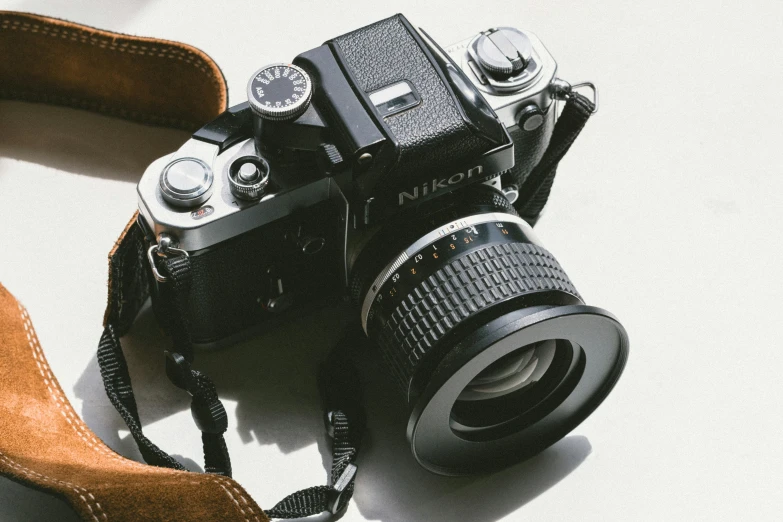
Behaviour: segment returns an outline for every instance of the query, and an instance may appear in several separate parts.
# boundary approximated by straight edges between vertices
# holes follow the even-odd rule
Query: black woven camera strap
[[[536,222],[549,197],[559,162],[564,157],[590,117],[594,113],[596,108],[595,104],[586,97],[574,91],[567,93],[565,105],[556,123],[548,146],[540,162],[533,170],[519,189],[519,196],[514,206],[520,216],[532,224]]]
[[[355,463],[364,429],[364,417],[358,376],[353,364],[350,351],[361,332],[350,332],[333,350],[323,365],[319,378],[324,405],[327,429],[333,440],[330,484],[312,487],[293,493],[265,512],[271,518],[300,518],[326,512],[337,514],[346,507],[353,493],[357,467]],[[191,394],[191,411],[202,436],[206,472],[231,477],[231,464],[223,435],[227,429],[227,414],[217,394],[216,387],[208,377],[191,367],[194,357],[188,322],[187,305],[192,281],[189,256],[173,256],[159,258],[157,268],[168,280],[160,286],[160,305],[167,308],[157,315],[165,318],[173,343],[172,350],[165,353],[167,375],[173,384]],[[126,361],[119,340],[129,327],[128,319],[116,320],[125,324],[115,325],[109,317],[99,344],[98,360],[107,395],[126,423],[145,461],[151,465],[184,470],[180,463],[149,440],[143,433]],[[520,196],[515,206],[520,215],[534,223],[548,199],[558,164],[578,135],[595,108],[591,100],[573,91],[566,97],[567,102],[556,124],[548,147],[542,159],[520,189]],[[110,293],[120,309],[127,300],[137,303],[146,299],[146,285],[149,279],[143,236],[137,225],[131,225],[118,246],[125,249],[117,265],[126,276],[117,274],[126,293]]]
[[[265,512],[271,518],[299,518],[326,512],[337,513],[346,507],[353,493],[357,468],[355,464],[364,425],[359,379],[349,353],[355,333],[351,333],[332,351],[323,365],[319,376],[328,432],[333,439],[330,485],[312,487],[293,493]],[[159,259],[158,269],[168,280],[160,289],[168,329],[173,341],[172,350],[165,352],[166,372],[171,382],[191,395],[191,410],[196,424],[201,431],[206,472],[231,477],[231,463],[223,435],[228,427],[226,411],[218,397],[215,385],[207,376],[191,367],[194,357],[186,311],[191,281],[190,259],[186,255]],[[108,321],[99,342],[98,361],[107,395],[127,425],[144,459],[148,464],[181,470],[185,469],[180,463],[148,439],[143,432],[127,365],[115,325]],[[139,263],[134,271],[125,264],[123,273],[138,275],[138,270],[144,270],[143,244],[126,248],[127,256],[122,263]],[[131,229],[121,241],[142,242],[142,235]],[[133,285],[135,291],[142,291],[142,285]],[[127,293],[120,298],[129,299]]]
[[[223,436],[228,426],[226,413],[212,381],[202,373],[190,368],[194,358],[186,313],[184,309],[190,288],[190,263],[188,257],[180,256],[166,259],[162,264],[168,278],[166,290],[170,293],[172,308],[167,315],[174,346],[170,352],[166,352],[166,374],[176,386],[188,392],[192,396],[191,409],[195,420],[202,433],[205,461],[205,471],[231,477],[231,467],[229,455]],[[149,440],[143,433],[126,361],[114,325],[108,322],[100,339],[97,357],[106,392],[110,400],[125,421],[145,461],[149,464],[183,470],[183,466]]]

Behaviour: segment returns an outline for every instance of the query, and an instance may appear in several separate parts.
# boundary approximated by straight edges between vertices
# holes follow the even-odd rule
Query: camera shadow
[[[357,364],[364,389],[368,426],[358,462],[360,468],[354,500],[362,515],[369,520],[487,521],[499,519],[523,506],[556,484],[579,466],[591,452],[590,442],[583,436],[569,436],[534,458],[493,474],[474,477],[447,477],[435,475],[421,468],[413,459],[405,433],[409,413],[402,396],[387,373],[378,355],[369,344],[357,352]],[[322,457],[321,466],[328,471],[331,466],[331,441],[325,434],[316,375],[321,362],[340,339],[353,317],[350,306],[334,297],[321,308],[279,325],[253,338],[222,350],[197,352],[195,367],[208,374],[215,382],[221,398],[237,402],[236,419],[229,428],[237,430],[244,443],[275,444],[283,454],[293,452],[315,443]],[[165,375],[162,352],[169,348],[170,339],[159,330],[150,306],[146,304],[128,336],[122,339],[143,424],[146,425],[190,408],[190,398],[170,383]],[[111,447],[127,457],[142,460],[133,441],[121,419],[105,396],[96,359],[92,359],[75,386],[76,396],[84,400],[81,413],[86,423]],[[173,455],[191,471],[202,471],[201,466],[192,460]]]
[[[434,475],[419,467],[411,456],[405,440],[398,444],[386,439],[375,439],[361,468],[354,499],[358,508],[364,517],[371,520],[391,521],[408,520],[481,522],[496,521],[516,511],[558,483],[582,464],[592,450],[587,437],[574,435],[566,437],[534,458],[496,473],[474,477],[446,477]]]
[[[235,429],[244,443],[275,444],[282,453],[290,453],[316,443],[328,469],[331,460],[330,445],[324,434],[323,416],[316,376],[319,365],[351,319],[348,306],[337,298],[332,298],[320,309],[300,316],[250,339],[220,350],[197,351],[193,368],[203,371],[214,381],[221,399],[236,402],[236,419],[228,429]],[[142,310],[128,335],[121,340],[132,381],[142,424],[147,425],[190,408],[190,396],[172,385],[165,374],[163,351],[170,349],[171,340],[159,328],[148,303]],[[81,413],[84,419],[109,446],[129,458],[141,459],[134,441],[127,433],[127,428],[105,395],[96,356],[93,357],[77,382],[73,392],[83,401]],[[177,457],[189,469],[200,470],[198,463]]]
[[[136,183],[149,164],[157,158],[175,151],[190,137],[189,133],[165,128],[148,126],[90,112],[55,106],[3,100],[0,105],[3,127],[14,131],[4,134],[0,144],[0,157],[11,158],[22,161],[50,166],[62,171],[114,180]]]
[[[4,522],[25,521],[33,521],[81,522],[82,520],[70,507],[64,500],[23,485],[4,477],[0,477],[0,517]]]

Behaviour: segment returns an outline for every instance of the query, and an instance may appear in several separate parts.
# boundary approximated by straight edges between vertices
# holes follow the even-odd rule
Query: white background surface
[[[400,11],[445,45],[492,25],[514,25],[536,32],[558,61],[560,76],[571,81],[592,80],[601,88],[601,107],[563,163],[538,235],[558,258],[588,302],[616,313],[630,333],[631,355],[624,376],[604,404],[571,435],[535,459],[491,476],[472,479],[442,478],[419,469],[408,452],[404,431],[406,411],[371,356],[364,363],[370,403],[370,435],[362,454],[356,496],[344,520],[779,520],[783,511],[781,303],[782,168],[783,2],[422,2],[191,2],[81,2],[3,1],[0,7],[56,16],[107,29],[188,42],[206,51],[221,65],[230,85],[231,104],[242,102],[247,75],[264,63],[287,60],[329,38]],[[49,361],[71,401],[96,433],[121,454],[138,459],[131,437],[104,395],[95,357],[105,299],[106,254],[136,207],[134,184],[150,160],[174,150],[187,135],[59,108],[0,101],[0,281],[28,307]],[[198,365],[214,377],[232,419],[227,437],[236,476],[262,507],[269,507],[291,491],[325,482],[328,455],[318,409],[314,364],[336,339],[345,311],[336,307],[221,353],[200,356]],[[144,313],[125,342],[147,435],[165,449],[183,456],[190,465],[202,465],[200,440],[190,417],[187,397],[165,381],[160,352],[167,347],[149,313]],[[0,520],[74,520],[64,504],[0,478]]]

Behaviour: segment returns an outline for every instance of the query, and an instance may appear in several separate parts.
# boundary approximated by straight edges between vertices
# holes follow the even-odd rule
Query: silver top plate
[[[237,144],[218,155],[218,147],[192,138],[173,154],[155,160],[146,170],[137,187],[140,212],[156,237],[164,233],[174,238],[179,248],[190,252],[206,248],[291,214],[294,210],[311,206],[329,198],[331,179],[325,178],[279,194],[273,192],[265,195],[257,202],[240,200],[231,193],[228,178],[228,168],[232,161],[239,157],[256,155],[253,139],[249,139]],[[160,176],[166,165],[181,158],[195,158],[210,166],[214,174],[212,194],[200,207],[193,209],[176,208],[164,200],[159,187]]]
[[[540,69],[536,74],[535,79],[524,85],[517,91],[510,93],[502,93],[493,88],[489,83],[483,83],[472,66],[473,60],[470,54],[470,45],[476,41],[477,35],[445,48],[445,51],[479,90],[506,127],[516,126],[516,115],[520,107],[520,102],[526,104],[533,102],[545,112],[553,101],[548,87],[556,75],[557,65],[554,59],[540,40],[532,33],[524,31],[532,43],[533,53],[533,58],[539,65]]]

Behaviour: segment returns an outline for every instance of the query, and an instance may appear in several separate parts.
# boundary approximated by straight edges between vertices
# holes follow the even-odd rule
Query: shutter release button
[[[269,180],[270,169],[269,165],[263,158],[255,156],[246,156],[237,159],[232,163],[228,170],[229,189],[234,196],[240,199],[248,201],[252,201],[260,199],[263,195]]]
[[[186,157],[175,159],[164,168],[161,174],[159,187],[164,200],[177,207],[190,208],[199,206],[211,196],[213,180],[213,174],[211,168],[204,162],[196,158]]]
[[[243,164],[238,170],[238,178],[242,181],[246,183],[251,183],[257,179],[260,174],[259,169],[252,163],[248,162]]]

